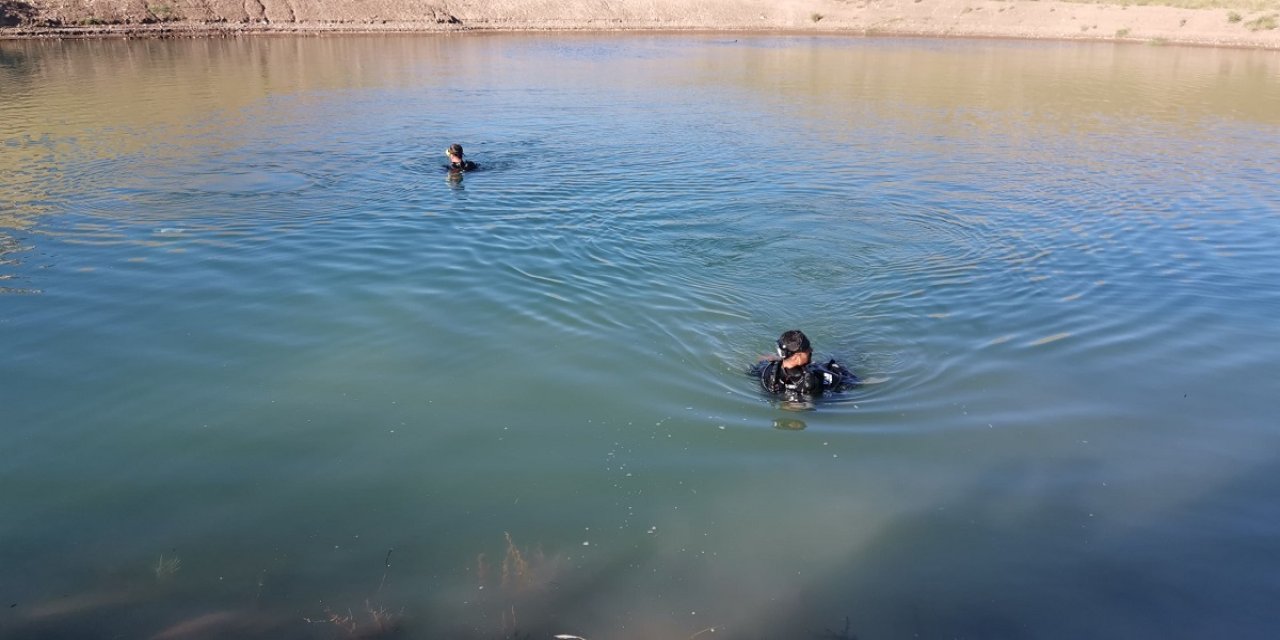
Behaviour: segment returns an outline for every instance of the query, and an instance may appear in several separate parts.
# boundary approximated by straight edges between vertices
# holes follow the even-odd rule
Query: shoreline
[[[553,5],[541,0],[501,0],[481,6],[442,4],[426,6],[412,0],[391,0],[369,7],[342,4],[340,0],[264,0],[256,15],[226,11],[200,14],[166,13],[164,21],[156,17],[161,5],[128,0],[113,8],[73,1],[46,6],[11,0],[0,0],[8,6],[10,26],[0,27],[0,40],[34,40],[96,38],[197,38],[284,35],[444,33],[556,33],[579,32],[678,33],[772,33],[782,35],[811,35],[976,38],[1181,45],[1280,50],[1280,1],[1276,10],[1189,9],[1166,6],[1090,4],[1049,0],[873,0],[831,0],[766,2],[753,0],[624,0],[606,8],[583,0],[569,0]],[[12,6],[27,7],[18,25]],[[123,10],[139,5],[142,12]]]
[[[1039,42],[1111,43],[1187,47],[1280,51],[1280,44],[1215,39],[1191,38],[1180,40],[1158,38],[1085,36],[1077,35],[1020,35],[875,29],[830,29],[820,30],[773,28],[653,27],[605,27],[589,25],[552,27],[441,28],[421,25],[335,25],[313,24],[224,26],[192,24],[186,25],[97,25],[86,27],[51,27],[36,29],[0,29],[0,41],[16,41],[141,39],[162,40],[285,36],[440,35],[531,34],[707,35],[788,36],[888,38],[998,40]]]

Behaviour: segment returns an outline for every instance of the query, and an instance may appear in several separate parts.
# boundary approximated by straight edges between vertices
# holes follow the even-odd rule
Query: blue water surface
[[[0,637],[273,638],[800,638],[1271,638],[1280,628],[1279,432],[1275,415],[1280,389],[1280,53],[1107,44],[701,35],[422,35],[158,41],[0,42],[0,606]],[[821,356],[844,360],[865,383],[802,412],[764,398],[745,372],[789,328],[803,328]],[[459,141],[482,169],[450,179],[443,148]]]

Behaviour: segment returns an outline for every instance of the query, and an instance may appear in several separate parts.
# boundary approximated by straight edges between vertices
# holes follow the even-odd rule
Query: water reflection
[[[807,429],[807,425],[803,420],[783,418],[776,418],[773,423],[775,429],[790,431],[797,431]],[[788,410],[797,411],[811,409],[811,406],[807,407],[803,406],[793,408],[789,406],[783,408]],[[800,404],[798,403],[789,403],[792,404]]]
[[[1228,121],[1275,125],[1280,117],[1270,106],[1280,101],[1280,63],[1275,52],[1065,43],[989,43],[982,47],[943,41],[917,41],[903,47],[894,41],[811,38],[744,40],[731,46],[685,40],[676,50],[659,38],[621,37],[611,48],[665,53],[647,65],[644,57],[625,64],[628,75],[681,92],[695,87],[732,86],[771,103],[791,121],[850,123],[826,134],[847,137],[863,122],[876,122],[886,135],[909,129],[934,136],[941,151],[951,139],[1007,149],[1021,161],[1062,157],[1061,143],[1083,142],[1104,157],[1118,118],[1138,118],[1183,125],[1182,143],[1198,146],[1220,141],[1213,124]],[[371,119],[425,93],[468,85],[467,78],[489,73],[496,57],[520,74],[522,54],[563,59],[567,76],[598,63],[598,53],[567,54],[563,43],[537,37],[381,37],[160,41],[0,42],[6,121],[0,132],[0,169],[8,178],[0,184],[0,200],[13,208],[66,202],[85,184],[101,183],[145,162],[192,166],[211,153],[242,148],[256,139],[280,137],[343,91],[403,92],[401,97],[362,106]],[[706,53],[678,72],[664,60],[696,51]],[[763,136],[793,133],[788,127],[761,127]],[[721,143],[733,149],[747,141],[732,135]]]
[[[1069,132],[1073,138],[1107,130],[1116,118],[1144,117],[1166,122],[1201,123],[1222,118],[1274,125],[1280,122],[1280,114],[1270,107],[1280,96],[1280,56],[1276,52],[1184,47],[1155,48],[1104,44],[995,42],[979,50],[962,41],[917,41],[907,48],[892,40],[855,41],[816,38],[799,47],[790,39],[744,41],[748,44],[701,58],[695,83],[733,83],[760,95],[771,95],[780,106],[801,111],[805,118],[838,120],[856,126],[861,119],[912,120],[942,134],[971,136],[1009,135],[1004,117],[1026,122],[1030,127]],[[739,64],[725,64],[730,56]]]

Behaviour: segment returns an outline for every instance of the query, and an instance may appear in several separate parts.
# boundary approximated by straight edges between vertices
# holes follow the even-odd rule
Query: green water
[[[1280,506],[1276,399],[1280,394],[1280,53],[1100,44],[725,36],[511,35],[0,43],[0,636],[7,638],[545,638],[568,633],[592,640],[718,638],[1271,638],[1280,630]],[[820,355],[843,359],[866,383],[803,413],[763,398],[745,371],[786,328],[805,329]],[[483,169],[449,181],[442,150],[459,141]]]

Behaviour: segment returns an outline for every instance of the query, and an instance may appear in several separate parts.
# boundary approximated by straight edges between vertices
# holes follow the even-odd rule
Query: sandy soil
[[[326,32],[504,30],[682,30],[816,32],[898,35],[1114,40],[1159,44],[1172,43],[1280,49],[1280,11],[1253,11],[1218,9],[1188,9],[1120,4],[1085,4],[1047,0],[0,0],[0,37],[67,37],[104,35],[149,36],[232,35],[257,32],[307,33]]]

